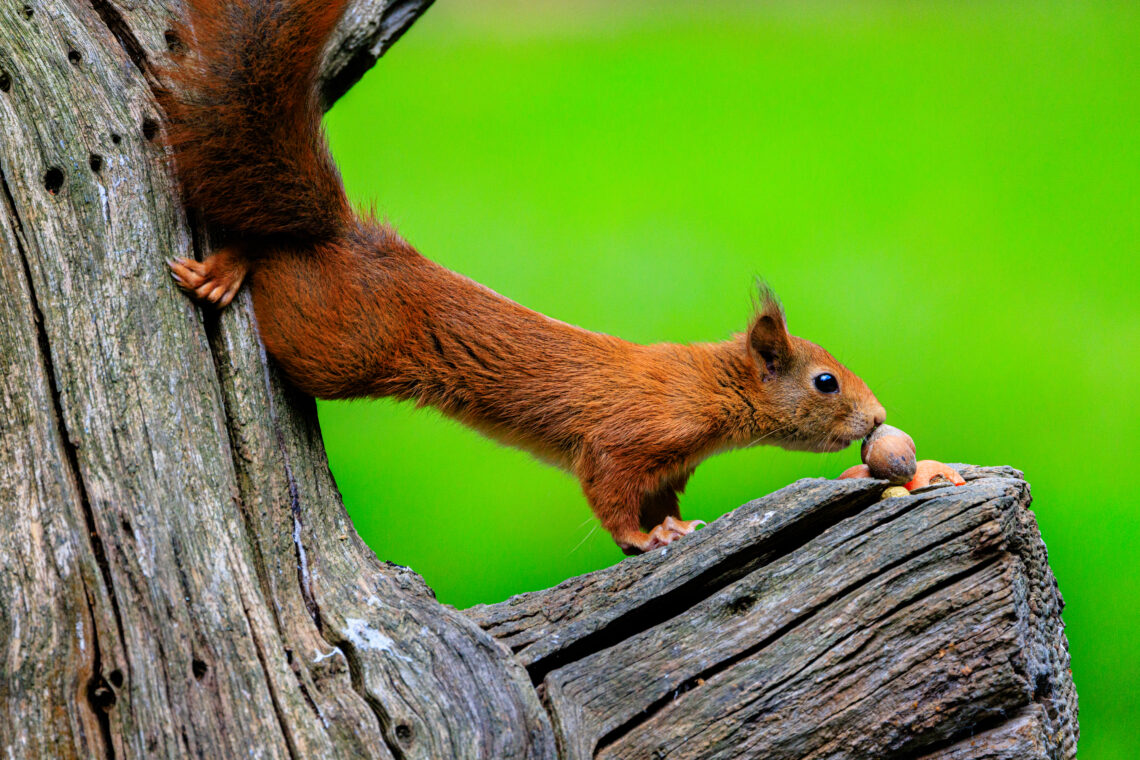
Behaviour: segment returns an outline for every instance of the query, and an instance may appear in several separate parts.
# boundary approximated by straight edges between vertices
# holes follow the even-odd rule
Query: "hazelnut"
[[[872,477],[889,481],[893,484],[900,485],[909,481],[916,475],[916,450],[913,440],[909,435],[895,427],[887,425],[880,425],[865,439],[861,451],[863,461],[869,468]]]
[[[861,456],[865,462],[868,450],[873,444],[877,440],[882,437],[893,436],[898,436],[903,438],[907,443],[911,451],[916,453],[916,448],[913,439],[904,431],[896,427],[885,424],[880,424],[869,434],[863,439],[861,450]]]

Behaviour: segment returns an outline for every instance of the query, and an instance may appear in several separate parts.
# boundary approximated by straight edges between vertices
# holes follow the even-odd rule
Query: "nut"
[[[849,468],[842,473],[841,474],[838,479],[861,478],[871,478],[872,476],[869,468],[866,464],[861,464]]]
[[[935,460],[922,460],[917,463],[915,475],[904,487],[910,491],[930,485],[948,482],[956,486],[964,485],[965,481],[957,471],[942,463]]]
[[[861,449],[861,455],[865,462],[869,447],[881,437],[894,436],[899,436],[905,439],[908,444],[911,451],[916,453],[916,448],[913,439],[904,431],[896,427],[885,424],[880,424],[869,434],[863,439],[863,443]]]
[[[863,461],[869,468],[872,477],[885,480],[897,485],[909,482],[916,474],[916,450],[914,442],[909,435],[895,427],[887,425],[880,425],[865,439],[861,451]]]

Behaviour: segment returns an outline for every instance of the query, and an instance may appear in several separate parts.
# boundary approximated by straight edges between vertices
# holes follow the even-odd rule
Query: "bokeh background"
[[[1133,3],[659,2],[440,0],[326,118],[332,145],[354,200],[376,204],[424,254],[532,308],[572,323],[642,342],[719,340],[746,326],[754,276],[764,275],[784,299],[792,331],[821,343],[862,376],[927,458],[1022,467],[1033,485],[1036,511],[1067,606],[1065,616],[1081,706],[1082,760],[1135,758],[1140,734],[1140,592],[1136,438],[1140,428],[1140,7]],[[621,560],[621,553],[598,527],[572,478],[411,405],[374,401],[322,404],[319,410],[332,467],[356,526],[380,557],[416,568],[446,602],[462,607],[545,586]],[[699,467],[682,502],[683,516],[708,520],[801,477],[834,476],[859,459],[854,448],[832,455],[792,454],[766,447],[722,455]]]

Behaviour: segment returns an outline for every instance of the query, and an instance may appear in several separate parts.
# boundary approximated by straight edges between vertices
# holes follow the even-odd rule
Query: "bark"
[[[0,528],[0,741],[6,757],[202,757],[553,758],[559,756],[727,756],[747,750],[766,756],[1071,757],[1077,727],[1057,594],[1028,505],[1028,486],[1007,472],[956,491],[877,503],[876,484],[811,481],[744,507],[672,549],[466,615],[441,604],[413,571],[381,562],[353,531],[327,466],[312,401],[287,387],[264,357],[245,295],[220,317],[199,311],[174,288],[162,263],[171,256],[200,255],[209,243],[178,203],[157,137],[162,119],[154,100],[155,67],[181,47],[168,31],[178,6],[151,0],[0,3],[0,501],[8,518]],[[375,3],[355,3],[326,58],[325,97],[331,104],[431,1]]]

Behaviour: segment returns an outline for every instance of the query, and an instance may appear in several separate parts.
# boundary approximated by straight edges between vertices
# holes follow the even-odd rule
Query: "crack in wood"
[[[864,624],[866,630],[853,630],[847,635],[840,638],[813,660],[806,662],[802,667],[779,680],[772,682],[770,690],[775,690],[794,681],[797,677],[815,665],[829,652],[839,648],[857,634],[872,630],[877,626],[888,622],[891,618],[923,601],[928,600],[940,592],[970,578],[979,576],[1000,560],[1002,555],[998,554],[935,584]],[[869,646],[874,637],[868,636],[864,641],[837,661],[836,666],[852,661]],[[864,584],[859,584],[850,591],[858,591]],[[795,627],[789,627],[782,635],[790,633]],[[811,617],[806,617],[799,622],[805,622]],[[914,560],[923,553],[915,554]],[[745,658],[736,658],[734,663]],[[772,637],[773,642],[780,637]]]
[[[943,740],[926,746],[916,752],[897,753],[884,758],[884,760],[924,760],[931,757],[964,741],[1016,722],[1023,719],[1032,714],[1035,705],[1031,704],[1021,707],[1010,715],[1002,711],[979,721],[967,729],[962,730]]]
[[[292,537],[297,561],[297,575],[302,597],[317,629],[322,630],[320,609],[312,590],[312,581],[302,534],[303,525],[301,505],[297,483],[290,464],[282,435],[278,429],[278,439],[289,488],[290,504],[294,525]]]
[[[774,562],[796,551],[847,517],[860,511],[877,500],[877,495],[857,493],[841,499],[816,521],[798,521],[782,528],[762,544],[753,544],[742,547],[720,563],[709,567],[694,578],[663,595],[650,600],[563,648],[528,665],[527,669],[533,684],[541,684],[549,673],[650,629],[685,612],[700,601],[708,598],[760,567]]]
[[[92,674],[85,693],[89,707],[96,716],[102,738],[105,756],[109,760],[115,760],[116,756],[108,711],[115,702],[114,692],[102,676],[103,665],[101,647],[94,615],[95,603],[84,581],[88,618],[90,625],[92,644]],[[111,696],[110,704],[105,704],[108,692]]]
[[[284,739],[289,756],[295,760],[302,757],[300,753],[289,721],[282,707],[266,656],[264,646],[255,624],[250,614],[249,608],[243,592],[241,596],[241,605],[259,663],[266,676],[265,681],[276,718]]]
[[[317,717],[323,720],[323,715],[312,694],[305,680],[301,677],[300,666],[296,661],[292,654],[291,650],[286,649],[287,661],[296,681],[298,688],[310,709]]]
[[[1003,556],[999,553],[977,565],[954,575],[947,579],[951,582],[940,582],[933,587],[919,594],[906,604],[900,606],[890,614],[880,618],[876,622],[889,622],[890,618],[907,609],[916,606],[920,602],[934,598],[938,592],[945,591],[968,580],[981,577],[992,568],[1000,563]],[[860,697],[860,699],[844,708],[846,712],[851,711],[864,702],[873,700],[884,692],[889,691],[890,684],[905,677],[905,672],[899,672],[878,686],[876,690]],[[840,660],[837,664],[852,660],[859,650],[869,643],[869,640],[851,653]]]
[[[235,476],[238,480],[238,486],[234,498],[249,540],[247,544],[253,556],[253,565],[265,600],[272,600],[273,596],[268,567],[259,541],[253,539],[258,533],[254,515],[250,513],[241,485],[241,479],[244,467],[240,459],[235,423],[236,416],[230,406],[230,400],[225,393],[220,393],[221,402],[227,422],[226,430],[229,441],[229,453]],[[218,343],[221,339],[217,318],[211,320],[203,318],[203,323],[211,349],[210,356],[219,388],[225,387],[226,380],[218,353]],[[191,230],[192,247],[196,258],[201,261],[201,242],[197,222],[188,210],[188,225]],[[283,631],[281,619],[276,604],[267,604],[275,626],[279,633]]]
[[[334,636],[330,638],[329,634],[335,632],[331,630],[327,632],[322,631],[322,635],[328,643],[341,651],[348,663],[351,684],[355,692],[365,701],[377,721],[382,739],[395,760],[406,760],[406,754],[396,740],[389,736],[389,728],[391,721],[384,706],[365,686],[363,678],[363,665],[352,641]]]
[[[92,7],[111,33],[117,40],[125,53],[139,71],[149,81],[150,69],[145,49],[133,33],[129,25],[115,7],[107,0],[90,0]]]

